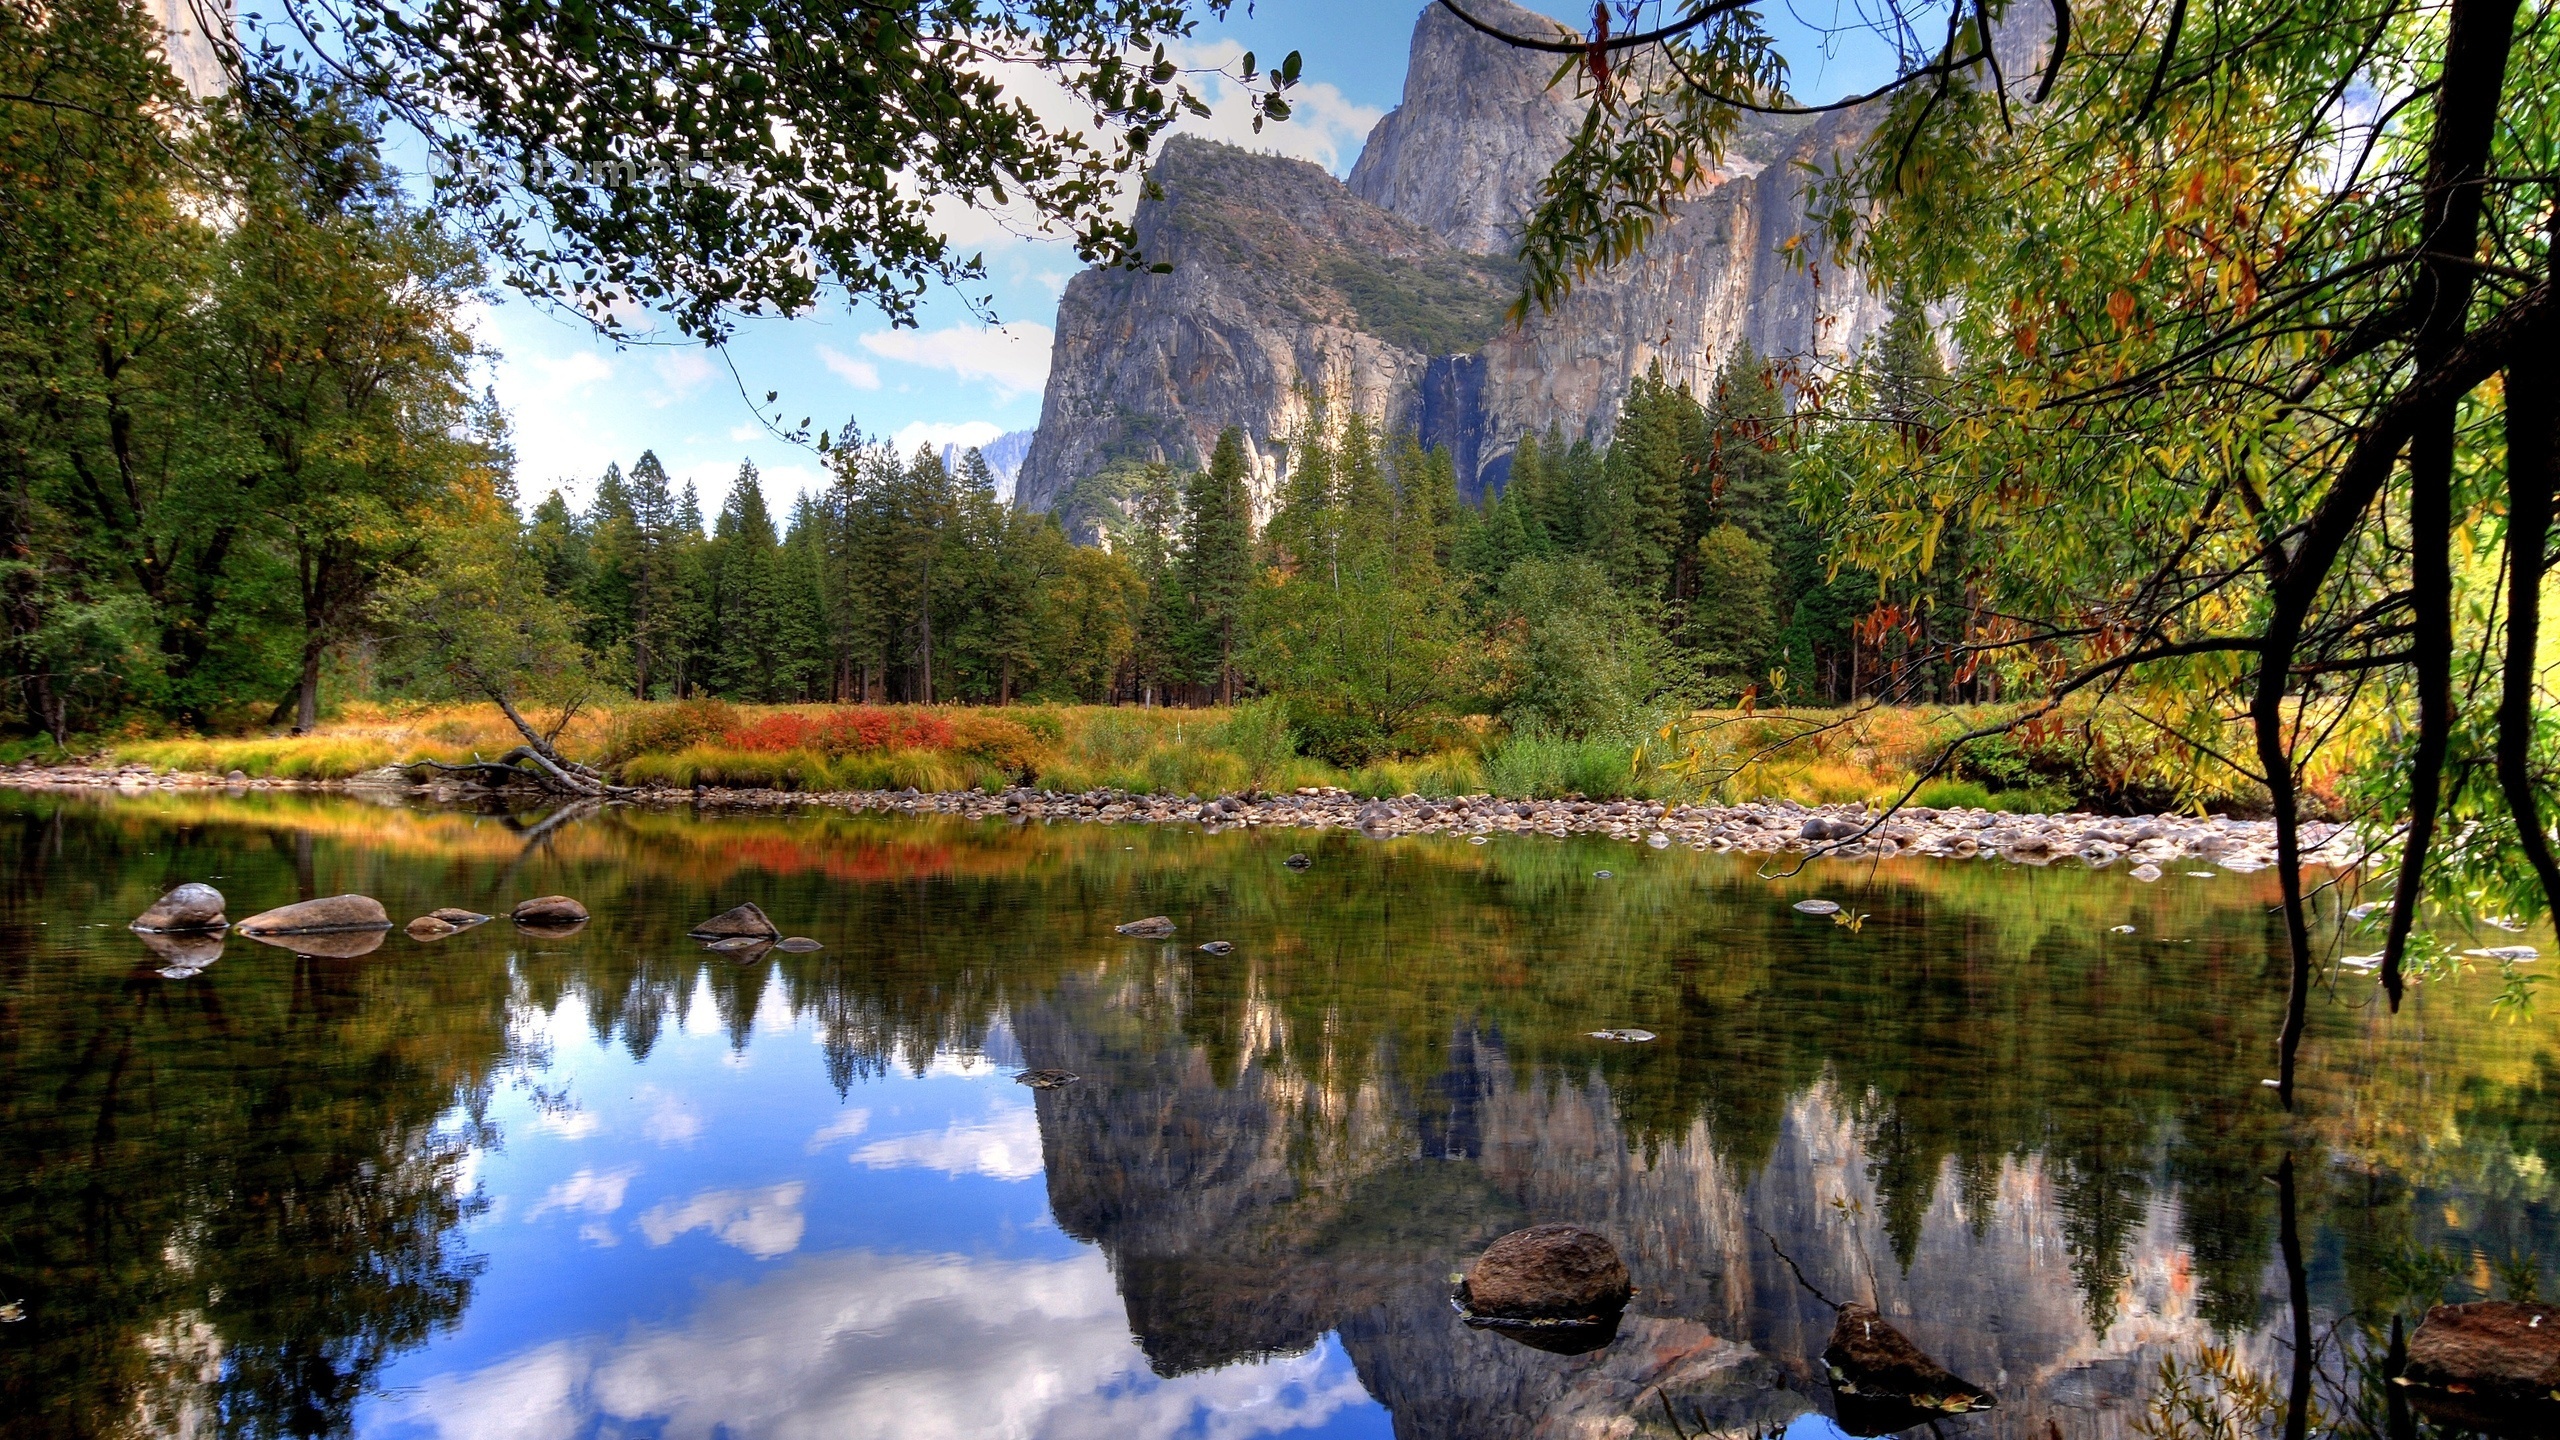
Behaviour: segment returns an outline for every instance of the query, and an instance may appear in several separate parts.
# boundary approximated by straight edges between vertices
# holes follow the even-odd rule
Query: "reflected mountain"
[[[2432,1302],[2553,1285],[2560,1025],[2492,1021],[2485,984],[2421,987],[2395,1019],[2346,983],[2314,1010],[2300,1112],[2288,1118],[2258,1085],[2282,1004],[2266,877],[2141,887],[2117,873],[1920,862],[1822,866],[1773,882],[1740,860],[1581,841],[1375,842],[1338,834],[941,823],[819,812],[710,817],[609,808],[559,822],[260,795],[0,799],[0,1300],[22,1297],[27,1320],[0,1330],[0,1405],[30,1434],[345,1434],[387,1364],[453,1330],[474,1296],[472,1158],[505,1142],[486,1117],[497,1089],[542,1084],[552,1040],[527,1018],[570,1014],[638,1075],[676,1030],[709,1031],[770,1083],[854,1100],[889,1078],[986,1071],[1011,1105],[930,1133],[858,1140],[824,1174],[1043,1182],[1056,1226],[1089,1248],[1066,1311],[1039,1310],[1034,1275],[873,1242],[806,1254],[814,1196],[786,1177],[694,1189],[645,1208],[635,1235],[653,1247],[699,1236],[773,1273],[711,1285],[699,1312],[524,1352],[601,1398],[563,1423],[654,1417],[667,1433],[767,1434],[935,1369],[965,1315],[990,1377],[1064,1345],[1106,1390],[1213,1396],[1252,1366],[1315,1367],[1307,1395],[1365,1387],[1402,1437],[1758,1433],[1835,1405],[1819,1359],[1837,1301],[1868,1300],[1936,1360],[1998,1393],[1999,1409],[1939,1422],[1946,1435],[2130,1437],[2162,1372],[2219,1345],[2260,1376],[2292,1363],[2276,1172],[2290,1154],[2330,1413],[2379,1413],[2382,1336]],[[241,910],[354,890],[406,915],[566,893],[595,917],[578,933],[538,936],[501,925],[339,957],[241,945],[190,974],[120,928],[170,884],[213,876]],[[1450,1275],[1506,1230],[1552,1219],[1612,1236],[1638,1287],[1615,1341],[1584,1355],[1550,1354],[1463,1324],[1449,1306]],[[758,1398],[719,1389],[721,1337],[826,1290],[916,1286],[900,1346],[808,1350]],[[685,939],[691,922],[747,900],[825,950],[738,960]],[[1021,1409],[992,1381],[979,1434],[1091,1429],[1104,1412]],[[504,1378],[488,1369],[411,1400],[446,1433]],[[1820,895],[1870,916],[1856,933],[1790,908]],[[1117,936],[1114,921],[1173,916],[1172,940]],[[1020,1089],[994,1069],[1071,1072],[1074,1084]],[[1654,1042],[1610,1045],[1591,1031],[1640,1025]]]

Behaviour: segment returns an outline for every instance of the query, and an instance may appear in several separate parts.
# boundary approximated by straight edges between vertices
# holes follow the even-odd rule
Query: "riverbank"
[[[1907,855],[2042,865],[2071,859],[2095,867],[2127,862],[2137,878],[2154,879],[2182,862],[2245,874],[2275,863],[2273,823],[2220,816],[2005,813],[1978,808],[1910,807],[1887,816],[1863,803],[1806,805],[1787,798],[1717,806],[1622,800],[1513,800],[1490,796],[1366,798],[1336,786],[1306,786],[1283,793],[1163,796],[1119,790],[805,791],[708,787],[643,787],[617,803],[745,812],[811,806],[986,820],[1345,829],[1377,836],[1429,834],[1468,838],[1512,834],[1599,836],[1651,847],[1869,860]],[[21,767],[0,772],[0,786],[33,790],[105,790],[131,794],[180,790],[340,792],[455,803],[489,799],[496,791],[443,781],[418,782],[398,767],[384,767],[343,780],[289,780],[155,770],[140,765]],[[2306,860],[2344,866],[2360,859],[2361,845],[2350,826],[2306,825]]]

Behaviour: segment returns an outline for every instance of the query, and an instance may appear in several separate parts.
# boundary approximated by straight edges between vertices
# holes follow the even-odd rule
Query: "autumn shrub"
[[[1044,742],[1028,725],[1005,715],[983,711],[967,711],[950,721],[951,737],[947,748],[956,753],[984,763],[1008,778],[1028,783],[1052,753],[1052,744]]]
[[[605,758],[620,764],[643,755],[668,756],[695,746],[721,741],[737,723],[737,708],[719,699],[689,700],[627,706],[615,713]]]

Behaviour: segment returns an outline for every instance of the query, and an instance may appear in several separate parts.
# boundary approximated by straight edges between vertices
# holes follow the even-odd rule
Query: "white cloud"
[[[950,424],[912,422],[893,433],[888,440],[889,447],[900,456],[911,455],[919,445],[928,446],[938,453],[945,445],[955,445],[964,449],[988,444],[1005,432],[1001,427],[987,421],[968,421]]]
[[[880,1169],[919,1168],[940,1171],[951,1176],[976,1175],[1014,1182],[1034,1178],[1043,1172],[1042,1144],[1035,1111],[1029,1106],[1015,1105],[1002,1108],[984,1120],[954,1122],[942,1130],[879,1140],[863,1147],[851,1157],[854,1164]]]
[[[878,368],[868,361],[845,354],[830,346],[820,344],[814,348],[825,368],[854,388],[867,391],[880,389],[882,383]]]
[[[689,348],[661,350],[654,359],[653,365],[662,389],[650,398],[650,405],[661,408],[688,399],[718,373],[718,369],[702,350]]]
[[[1000,402],[1043,389],[1047,377],[1053,333],[1048,326],[1024,322],[998,326],[956,326],[928,331],[891,330],[862,335],[861,346],[883,359],[951,373],[963,381],[988,384]]]
[[[1175,128],[1176,133],[1192,134],[1245,148],[1309,161],[1337,175],[1346,175],[1370,132],[1385,111],[1350,101],[1332,84],[1303,82],[1286,93],[1291,118],[1253,130],[1250,106],[1244,90],[1221,75],[1190,77],[1212,112],[1207,118],[1186,114]],[[1188,70],[1231,69],[1241,58],[1245,48],[1233,39],[1168,45],[1167,55]]]
[[[682,1202],[665,1201],[640,1215],[637,1227],[653,1247],[666,1245],[676,1237],[696,1229],[707,1229],[716,1239],[759,1259],[769,1259],[796,1249],[806,1228],[800,1206],[806,1185],[795,1181],[757,1190],[715,1190],[702,1192]]]
[[[796,1260],[755,1281],[714,1287],[691,1315],[673,1324],[635,1327],[622,1337],[587,1336],[548,1343],[473,1372],[433,1376],[395,1403],[429,1433],[500,1440],[562,1440],[645,1423],[670,1440],[746,1434],[781,1440],[996,1437],[1006,1440],[1238,1440],[1321,1426],[1368,1397],[1330,1342],[1300,1354],[1160,1380],[1128,1337],[1123,1307],[1102,1253],[1088,1247],[1062,1260],[1004,1261],[844,1252]]]
[[[567,1180],[551,1187],[542,1199],[525,1212],[525,1222],[533,1223],[554,1212],[600,1216],[612,1214],[623,1206],[628,1185],[638,1172],[637,1167],[626,1166],[603,1172],[582,1167]]]
[[[807,1152],[814,1153],[836,1142],[857,1137],[868,1129],[872,1113],[866,1108],[856,1108],[846,1112],[815,1132],[804,1147]]]

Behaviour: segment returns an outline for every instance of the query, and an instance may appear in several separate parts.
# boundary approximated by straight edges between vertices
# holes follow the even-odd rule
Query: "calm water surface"
[[[1773,882],[1739,859],[1580,840],[1366,841],[1335,834],[947,824],[825,814],[716,818],[619,811],[565,825],[305,797],[0,798],[0,1293],[0,1412],[8,1435],[1460,1437],[1837,1433],[1819,1362],[1834,1299],[1872,1299],[1918,1343],[2002,1400],[1942,1434],[2031,1439],[2132,1436],[2165,1363],[2285,1376],[2297,1270],[2316,1325],[2322,1410],[2338,1434],[2380,1425],[2376,1361],[2391,1325],[2438,1299],[2560,1291],[2551,1165],[2560,1161],[2560,1025],[2491,1016],[2489,978],[2420,988],[2396,1019],[2344,982],[2315,1002],[2296,1117],[2264,1090],[2281,993],[2267,877],[2015,869],[1987,863],[1828,864]],[[575,937],[534,940],[506,925],[334,959],[235,938],[191,976],[123,928],[164,887],[208,878],[240,915],[297,898],[360,890],[409,915],[568,892],[597,916]],[[1567,1358],[1462,1327],[1448,1281],[1494,1235],[1544,1219],[1589,1224],[1625,1249],[1639,1294],[1614,1345]],[[747,899],[825,951],[734,960],[686,941],[691,923]],[[1162,912],[1182,927],[1171,943],[1122,940],[1112,923]],[[1788,908],[1816,894],[1868,916],[1856,931]],[[1053,1091],[1015,1083],[1027,1067],[1082,1077]],[[1660,1038],[1623,1046],[1587,1034],[1629,1025]]]

